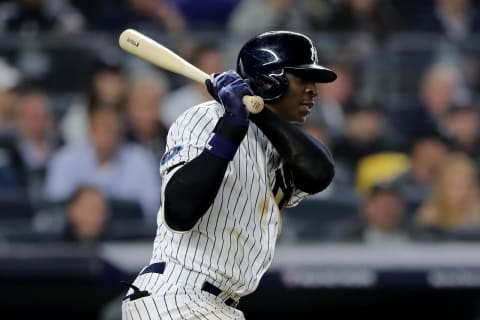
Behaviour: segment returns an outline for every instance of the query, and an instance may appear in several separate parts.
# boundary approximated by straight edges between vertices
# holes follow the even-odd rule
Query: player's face
[[[289,121],[300,124],[305,122],[314,104],[314,99],[317,94],[317,89],[314,82],[305,78],[289,73],[285,73],[289,81],[289,87],[286,93],[279,99],[269,105],[270,109],[283,118]]]

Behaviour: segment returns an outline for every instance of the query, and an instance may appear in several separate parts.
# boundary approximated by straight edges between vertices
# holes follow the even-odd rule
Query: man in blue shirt
[[[45,186],[47,199],[54,201],[61,201],[67,199],[79,186],[93,186],[103,191],[109,196],[116,199],[136,201],[142,206],[146,221],[154,223],[159,205],[160,185],[160,176],[153,155],[148,151],[139,145],[121,142],[121,129],[118,111],[111,107],[100,106],[91,109],[89,117],[90,125],[89,132],[91,137],[86,142],[79,144],[67,145],[55,153],[49,165]]]

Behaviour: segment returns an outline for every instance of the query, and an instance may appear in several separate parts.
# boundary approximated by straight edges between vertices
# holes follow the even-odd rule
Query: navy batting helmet
[[[334,81],[337,76],[333,71],[318,64],[317,50],[310,39],[304,35],[298,33],[287,31],[270,31],[262,34],[248,41],[240,50],[237,61],[237,72],[244,78],[250,80],[250,85],[255,94],[259,95],[266,101],[272,101],[281,97],[288,89],[288,80],[284,71],[290,71],[317,82],[326,83]]]

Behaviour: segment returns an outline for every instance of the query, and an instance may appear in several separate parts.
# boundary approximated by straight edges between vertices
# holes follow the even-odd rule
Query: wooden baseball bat
[[[209,78],[208,74],[193,65],[177,54],[149,37],[133,29],[127,29],[122,32],[119,38],[119,44],[122,49],[136,56],[161,68],[188,78],[202,83]],[[264,105],[263,99],[258,96],[245,96],[241,99],[250,113],[258,113],[263,109]]]

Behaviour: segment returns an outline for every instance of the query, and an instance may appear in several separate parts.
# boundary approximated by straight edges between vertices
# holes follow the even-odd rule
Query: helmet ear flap
[[[250,85],[254,93],[262,97],[266,101],[273,101],[279,98],[288,90],[289,84],[288,80],[283,72],[279,75],[275,75],[271,74],[269,75],[259,74],[255,79],[251,79]]]

